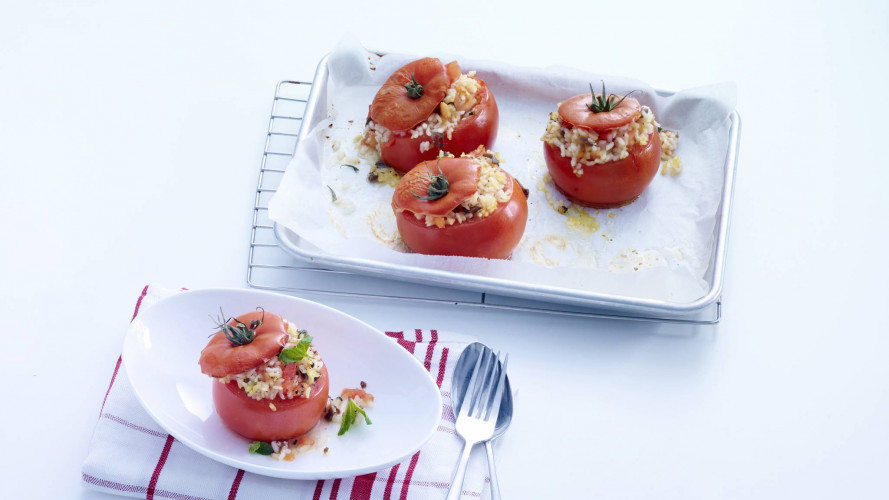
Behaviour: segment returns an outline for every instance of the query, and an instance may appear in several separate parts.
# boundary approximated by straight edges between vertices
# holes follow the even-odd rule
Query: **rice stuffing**
[[[582,177],[584,167],[607,163],[629,157],[629,150],[636,145],[645,145],[658,126],[654,118],[654,114],[648,106],[641,106],[641,115],[634,121],[624,126],[600,132],[565,125],[557,112],[551,112],[547,127],[542,139],[546,143],[560,150],[562,156],[571,158],[572,170],[577,177]]]
[[[664,129],[660,129],[659,136],[661,143],[661,175],[667,175],[676,176],[680,174],[682,170],[682,163],[676,152],[678,145],[679,136],[678,132]]]
[[[249,397],[255,400],[273,400],[278,397],[283,400],[292,399],[297,397],[310,398],[315,381],[320,377],[323,361],[314,347],[310,345],[305,356],[296,363],[296,377],[289,392],[285,387],[284,365],[276,355],[267,359],[260,365],[244,372],[216,379],[224,385],[234,380],[240,389],[244,390]],[[297,346],[300,340],[309,336],[307,331],[298,329],[296,325],[284,319],[288,335],[288,339],[282,350]],[[275,410],[274,404],[270,402],[270,409]]]

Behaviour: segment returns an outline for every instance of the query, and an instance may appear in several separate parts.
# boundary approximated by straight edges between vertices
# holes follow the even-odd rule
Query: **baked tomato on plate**
[[[436,58],[423,58],[409,63],[392,74],[382,86],[373,100],[362,140],[364,144],[377,152],[383,162],[404,174],[420,162],[437,158],[441,150],[457,156],[474,151],[478,146],[492,147],[496,139],[499,122],[499,112],[493,95],[483,80],[472,71],[464,74],[456,60],[446,65]]]
[[[219,322],[217,332],[202,351],[199,361],[202,372],[215,378],[212,391],[215,408],[222,422],[233,431],[249,439],[269,442],[296,438],[312,429],[320,419],[328,401],[329,385],[327,369],[320,356],[311,344],[312,339],[305,330],[298,330],[293,324],[274,314],[260,310]]]
[[[313,428],[322,416],[328,400],[329,390],[327,368],[322,366],[320,377],[312,387],[311,394],[307,397],[294,397],[289,399],[257,400],[252,398],[234,381],[213,384],[213,399],[216,410],[220,418],[229,428],[248,439],[268,442],[292,439],[304,434]]]
[[[443,157],[421,163],[404,175],[393,193],[392,204],[402,241],[414,252],[432,255],[443,255],[507,259],[522,238],[528,215],[526,194],[520,184],[502,168],[497,154],[480,147],[476,151],[461,157]]]
[[[557,112],[551,114],[543,139],[545,161],[556,187],[572,201],[596,208],[615,208],[631,203],[643,192],[658,171],[661,155],[661,146],[657,123],[651,110],[632,97],[607,94],[603,83],[602,93],[598,94],[593,91],[572,97],[560,103]]]

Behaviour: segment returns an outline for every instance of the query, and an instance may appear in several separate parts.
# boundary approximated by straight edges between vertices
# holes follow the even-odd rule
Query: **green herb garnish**
[[[403,86],[406,88],[408,95],[411,99],[417,99],[423,96],[424,90],[423,86],[415,79],[414,73],[411,73],[411,80]]]
[[[433,201],[443,197],[449,192],[449,182],[437,162],[439,174],[437,175],[433,174],[427,165],[427,174],[430,179],[430,183],[427,189],[427,196],[421,196],[411,191],[411,193],[415,198],[426,201]]]
[[[254,441],[249,445],[248,452],[267,456],[271,455],[274,451],[270,443],[259,441]]]
[[[592,101],[587,107],[591,112],[595,113],[612,111],[616,108],[631,94],[637,90],[634,90],[620,98],[617,102],[615,102],[617,95],[613,94],[606,95],[606,93],[604,81],[602,81],[602,93],[597,97],[590,82],[590,86]]]
[[[254,340],[256,332],[254,331],[262,324],[264,317],[264,310],[261,308],[256,308],[263,311],[261,319],[251,321],[249,326],[239,320],[232,318],[225,319],[225,315],[220,307],[220,315],[216,320],[216,328],[223,333],[229,342],[234,346],[240,346],[248,344]],[[230,324],[234,320],[234,325]]]
[[[341,424],[338,434],[339,437],[346,433],[355,422],[359,412],[363,416],[368,426],[369,425],[373,424],[362,407],[361,409],[351,398],[347,400],[346,407],[343,413]]]
[[[296,346],[284,349],[280,352],[278,357],[281,362],[286,364],[300,362],[306,355],[313,339],[312,337],[304,337],[298,342]]]
[[[359,170],[357,166],[349,164],[343,164],[342,166],[351,168],[355,173],[359,172]]]
[[[330,193],[332,202],[336,202],[337,201],[337,197],[333,189],[328,185],[327,187]]]

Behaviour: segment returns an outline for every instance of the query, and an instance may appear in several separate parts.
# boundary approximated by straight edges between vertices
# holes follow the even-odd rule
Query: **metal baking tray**
[[[740,115],[735,111],[730,115],[729,146],[724,163],[724,181],[717,215],[714,239],[715,243],[708,268],[703,279],[710,285],[705,295],[691,302],[680,303],[615,295],[550,286],[535,285],[516,280],[494,278],[440,270],[398,265],[360,258],[329,255],[305,241],[289,229],[274,223],[274,234],[279,246],[289,254],[311,265],[331,270],[467,291],[516,298],[521,305],[547,303],[565,305],[570,311],[582,311],[587,308],[596,311],[592,316],[640,317],[645,320],[663,318],[668,321],[700,314],[703,309],[715,306],[717,311],[715,321],[690,320],[686,322],[710,324],[718,322],[721,316],[721,294],[723,286],[727,243],[731,215],[734,181],[737,165],[741,123]],[[326,118],[328,66],[326,57],[319,62],[311,87],[297,136],[296,145],[321,120]],[[518,309],[540,310],[532,305]],[[661,95],[670,95],[674,92],[658,90]],[[505,308],[517,308],[513,304]]]

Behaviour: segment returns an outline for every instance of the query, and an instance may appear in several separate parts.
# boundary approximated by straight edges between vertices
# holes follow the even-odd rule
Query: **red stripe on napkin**
[[[82,478],[84,482],[105,488],[112,489],[118,491],[133,493],[144,493],[147,489],[143,486],[136,486],[107,480],[95,477],[85,473],[82,473]]]
[[[142,302],[146,295],[149,287],[149,285],[145,285],[145,286],[142,291],[140,296],[137,301],[133,315],[131,319],[131,322],[137,316]]]
[[[376,477],[376,472],[355,477],[352,487],[350,496],[350,500],[369,500],[372,492],[373,487]]]
[[[431,365],[432,357],[434,352],[437,336],[433,336],[432,340],[427,344],[427,350],[424,362],[424,366],[427,371],[431,372]]]
[[[420,451],[417,451],[412,457],[410,462],[408,468],[402,488],[400,500],[406,500],[409,488],[411,484],[411,479],[416,466],[419,459]]]
[[[228,500],[235,500],[241,482],[244,475],[245,471],[241,469],[239,469],[232,484],[228,497]]]
[[[167,438],[168,434],[135,424],[118,416],[108,413],[103,413],[100,417],[117,423],[133,430],[157,437],[162,438]]]
[[[147,490],[146,486],[139,486],[121,483],[95,477],[88,474],[82,473],[82,478],[84,482],[100,487],[128,493],[135,493],[144,494]],[[206,497],[188,495],[180,493],[163,490],[157,490],[155,493],[156,496],[178,500],[213,500]]]
[[[163,468],[169,455],[170,449],[173,443],[174,439],[172,435],[168,435],[162,452],[155,469],[151,477],[146,494],[146,500],[150,500],[154,498],[155,490],[161,471]]]
[[[387,481],[384,493],[383,500],[390,500],[391,496],[393,485],[395,481],[400,464],[396,464],[391,468],[389,477]]]
[[[397,339],[397,343],[403,347],[405,349],[412,354],[414,354],[416,347],[416,342],[413,342],[401,339]]]
[[[334,480],[334,481],[331,488],[331,491],[329,499],[332,500],[336,500],[341,481],[341,480],[342,479],[338,478]]]
[[[121,365],[122,360],[122,356],[119,356],[109,384],[100,409],[100,418],[107,400],[108,396],[115,381]],[[131,321],[132,322],[138,314],[140,308],[143,300],[147,293],[149,285],[145,285],[136,303]]]
[[[112,376],[104,397],[102,405],[100,409],[100,418],[102,414],[108,397],[108,396],[115,381],[121,365],[122,360],[122,356],[119,356],[116,363]],[[138,305],[137,310],[138,312]]]
[[[321,495],[325,481],[323,480],[319,480],[316,485],[316,487],[313,496],[313,500],[320,500]]]
[[[415,337],[420,340],[414,341],[405,340],[403,331],[389,331],[385,332],[386,335],[396,340],[396,342],[412,354],[415,352],[416,344],[422,340],[422,334],[420,330],[415,330]]]
[[[442,349],[442,353],[441,360],[439,366],[439,370],[436,382],[439,388],[441,388],[444,378],[449,350],[447,347]]]

